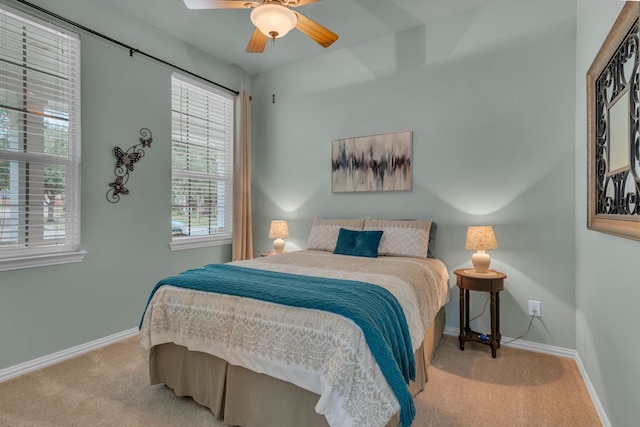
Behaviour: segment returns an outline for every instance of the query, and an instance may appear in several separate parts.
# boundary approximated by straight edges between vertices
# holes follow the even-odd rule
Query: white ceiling
[[[133,16],[156,27],[226,63],[235,64],[251,75],[273,68],[324,54],[328,52],[350,47],[443,19],[480,9],[488,4],[503,0],[324,0],[299,7],[297,11],[325,26],[340,37],[333,45],[325,49],[303,34],[295,29],[285,36],[267,45],[264,54],[246,54],[245,49],[254,28],[249,17],[250,9],[214,10],[189,10],[182,0],[84,0],[92,2],[98,2]]]

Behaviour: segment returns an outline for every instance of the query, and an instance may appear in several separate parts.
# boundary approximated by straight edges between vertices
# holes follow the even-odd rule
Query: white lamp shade
[[[470,250],[486,250],[499,248],[492,226],[470,226],[468,228],[466,240],[465,249]]]
[[[297,15],[287,7],[277,4],[271,4],[269,3],[260,5],[254,8],[250,14],[250,18],[253,24],[265,35],[270,38],[281,38],[297,25]]]
[[[289,235],[287,222],[283,220],[275,220],[271,222],[269,234],[269,238],[278,239],[287,238]]]

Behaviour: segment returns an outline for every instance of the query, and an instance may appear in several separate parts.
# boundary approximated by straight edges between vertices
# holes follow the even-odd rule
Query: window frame
[[[172,235],[170,245],[172,251],[195,248],[208,247],[232,243],[233,227],[233,197],[234,163],[234,148],[236,136],[235,121],[235,97],[228,93],[179,73],[173,73],[171,77],[171,107],[172,131],[171,145],[172,149],[171,162],[171,205]],[[185,140],[184,132],[174,129],[175,114],[185,114],[183,110],[174,106],[174,92],[176,83],[190,85],[192,89],[199,90],[220,98],[225,105],[225,112],[230,113],[231,117],[224,126],[225,131],[224,146],[225,153],[223,157],[225,158],[223,178],[215,179],[216,174],[195,173],[191,178],[196,179],[210,180],[214,182],[224,182],[224,202],[223,216],[224,220],[223,227],[225,231],[221,233],[198,235],[173,235],[174,196],[174,178],[189,179],[190,173],[182,169],[174,169],[174,152],[176,144],[189,145]],[[185,125],[183,118],[179,120],[181,126]]]
[[[65,189],[64,220],[71,219],[71,225],[65,221],[65,229],[64,243],[52,245],[38,245],[38,236],[33,241],[37,243],[31,247],[28,239],[20,239],[24,229],[37,236],[45,231],[31,231],[32,226],[44,221],[38,214],[44,216],[45,206],[36,206],[36,202],[25,204],[20,201],[27,188],[38,187],[38,183],[44,185],[44,171],[25,181],[21,167],[17,169],[18,183],[18,223],[15,232],[19,238],[14,249],[9,247],[0,251],[0,271],[20,269],[77,262],[82,261],[87,252],[80,249],[80,206],[80,161],[81,133],[80,129],[81,43],[79,34],[2,4],[0,8],[0,19],[7,21],[23,22],[22,29],[23,46],[28,46],[27,40],[40,38],[53,43],[62,38],[72,45],[64,58],[56,56],[56,64],[61,64],[61,59],[67,59],[69,63],[68,73],[64,74],[71,82],[65,95],[68,96],[68,128],[67,133],[68,155],[50,154],[32,150],[41,141],[29,142],[37,134],[23,130],[12,144],[19,140],[26,143],[27,149],[0,148],[0,154],[4,161],[25,163],[34,168],[62,166],[65,170],[64,189]],[[11,107],[8,97],[4,101],[0,98],[3,110],[17,112],[22,115],[21,120],[26,120],[23,129],[27,129],[31,112],[28,108],[29,97],[24,97],[21,104],[23,112]],[[27,70],[28,66],[24,62],[12,64],[19,69]],[[23,78],[23,85],[34,84],[29,82],[35,77]],[[53,95],[44,99],[55,105],[56,99]],[[18,33],[2,30],[7,37]],[[32,50],[40,49],[34,42]],[[57,84],[51,87],[57,90],[61,87]],[[7,127],[7,132],[14,132],[13,128]],[[46,117],[46,109],[41,114]],[[45,241],[42,235],[39,242]],[[43,119],[43,136],[45,119]]]

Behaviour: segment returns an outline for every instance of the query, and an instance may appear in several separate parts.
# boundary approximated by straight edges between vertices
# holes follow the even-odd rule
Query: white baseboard
[[[0,370],[0,382],[22,375],[71,358],[79,355],[99,348],[131,336],[138,333],[138,328],[134,328],[102,338],[77,346],[45,356],[4,369]]]
[[[513,338],[502,336],[501,341],[501,346],[510,347],[536,352],[554,355],[564,357],[575,358],[578,356],[576,351],[560,347],[543,344],[527,341],[520,339],[510,342]],[[457,327],[446,327],[444,333],[445,335],[458,336],[460,332]]]
[[[591,382],[589,377],[583,364],[581,359],[577,353],[575,359],[581,374],[589,393],[591,397],[597,412],[604,427],[612,427],[612,425],[608,418],[604,409]]]
[[[512,338],[502,336],[502,342],[501,346],[510,347],[536,352],[571,358],[575,360],[589,394],[594,404],[596,410],[604,427],[612,427],[609,420],[586,371],[577,351],[560,347],[532,342],[519,339],[515,341],[509,342]],[[459,337],[460,331],[458,327],[445,327],[444,334]]]

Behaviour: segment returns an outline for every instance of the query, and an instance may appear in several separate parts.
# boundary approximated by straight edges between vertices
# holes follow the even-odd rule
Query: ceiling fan
[[[304,15],[291,9],[321,0],[257,0],[253,1],[241,0],[183,0],[188,9],[251,9],[250,17],[255,29],[246,48],[246,52],[253,53],[262,53],[269,38],[273,40],[285,36],[291,29],[296,28],[325,48],[329,46],[338,39],[338,35]]]

